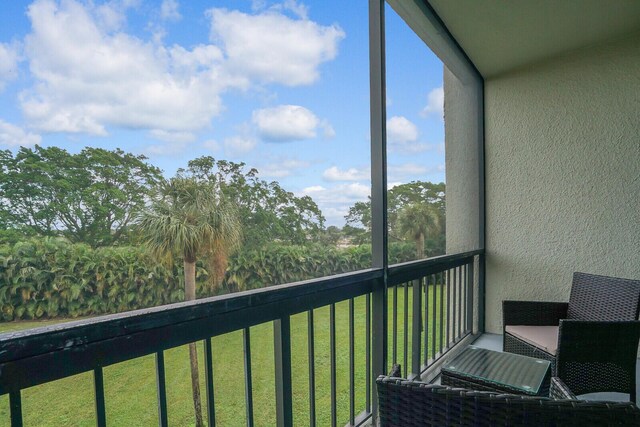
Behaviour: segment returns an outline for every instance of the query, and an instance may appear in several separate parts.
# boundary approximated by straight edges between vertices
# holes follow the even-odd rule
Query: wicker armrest
[[[559,344],[557,356],[561,362],[569,361],[582,362],[595,362],[610,363],[617,359],[621,363],[625,362],[635,369],[638,343],[640,338],[640,321],[587,321],[563,319],[559,326]]]
[[[401,365],[399,364],[394,364],[391,369],[391,370],[388,375],[390,377],[401,378],[402,376],[402,372]]]
[[[532,425],[549,426],[578,426],[599,425],[640,426],[640,410],[632,402],[618,403],[563,399],[556,400],[543,397],[522,396],[511,394],[502,394],[436,385],[384,376],[379,376],[376,382],[378,394],[379,426],[384,427],[426,426],[449,427],[472,426],[492,427],[498,425],[517,427],[528,427]],[[562,386],[561,382],[555,380],[556,384]]]
[[[559,331],[559,344],[556,356],[556,368],[555,375],[562,378],[575,394],[581,395],[587,393],[605,391],[629,393],[631,402],[636,400],[636,368],[638,343],[640,339],[640,321],[591,321],[569,320],[564,319],[560,322]]]
[[[564,302],[549,302],[527,301],[515,301],[505,300],[503,303],[503,325],[555,326],[559,325],[559,320],[567,317],[568,303]]]
[[[560,378],[556,377],[551,377],[550,391],[549,396],[553,399],[564,399],[577,400],[577,398],[569,388]]]

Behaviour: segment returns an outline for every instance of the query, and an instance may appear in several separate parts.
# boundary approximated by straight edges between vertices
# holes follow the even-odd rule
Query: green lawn
[[[104,368],[105,388],[108,424],[114,426],[157,425],[157,413],[155,371],[155,358],[151,355]],[[92,373],[85,373],[22,391],[25,426],[95,426]],[[242,332],[238,331],[213,338],[215,403],[217,424],[224,426],[246,426],[245,411]],[[260,426],[275,426],[275,410],[273,328],[271,323],[251,327],[252,372],[255,425]],[[165,351],[165,358],[169,424],[177,426],[194,425],[190,382],[188,348],[184,346]],[[293,407],[295,425],[308,425],[309,409],[307,333],[307,314],[303,313],[291,317]],[[330,425],[330,384],[329,307],[315,309],[315,349],[317,425]],[[349,419],[349,356],[348,301],[336,304],[338,423],[344,425]],[[355,300],[355,354],[356,414],[365,408],[365,297],[360,297]],[[398,357],[402,364],[404,295],[402,289],[398,294]],[[0,332],[4,332],[47,325],[56,321],[0,323]],[[8,396],[0,396],[0,425],[7,425],[9,419]],[[204,399],[204,375],[202,347],[199,343],[201,384]],[[408,300],[410,321],[412,288]],[[434,304],[430,295],[430,310]],[[389,304],[391,314],[391,292]]]

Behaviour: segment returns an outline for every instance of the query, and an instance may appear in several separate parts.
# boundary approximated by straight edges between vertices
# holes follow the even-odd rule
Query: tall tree
[[[426,204],[432,207],[438,217],[439,228],[435,235],[430,235],[431,252],[436,253],[444,253],[445,247],[445,184],[420,181],[415,181],[395,186],[387,191],[388,213],[388,229],[390,241],[404,240],[406,236],[399,229],[398,215],[406,207],[413,204]],[[345,218],[347,225],[343,228],[353,239],[355,243],[370,242],[371,212],[371,202],[356,202],[349,210]]]
[[[429,234],[437,234],[439,226],[439,217],[437,212],[432,205],[424,203],[414,203],[406,206],[399,212],[397,219],[397,228],[401,235],[414,240],[416,247],[416,255],[417,259],[424,259],[425,237]]]
[[[371,242],[371,204],[370,200],[366,202],[357,202],[349,208],[348,214],[345,216],[346,224],[343,228],[346,235],[350,237],[355,244],[363,244]]]
[[[201,180],[210,182],[217,186],[226,197],[236,203],[243,225],[245,246],[253,248],[276,241],[288,244],[303,244],[309,241],[317,241],[322,237],[325,219],[316,203],[308,196],[299,197],[283,189],[277,181],[268,182],[259,178],[259,171],[254,168],[247,169],[245,164],[222,160],[217,160],[210,156],[203,156],[189,162],[187,169],[183,171]]]
[[[226,267],[226,260],[230,252],[239,245],[241,228],[235,207],[227,202],[219,187],[208,181],[203,181],[191,176],[179,175],[164,184],[154,199],[150,209],[142,215],[140,226],[149,248],[159,257],[181,258],[184,266],[185,299],[193,301],[196,297],[196,260],[201,259],[209,261],[217,267],[217,274],[220,275],[220,269]],[[195,343],[190,343],[189,347],[194,408],[197,427],[203,426],[197,354]]]
[[[114,244],[126,239],[127,232],[147,201],[153,187],[162,180],[161,170],[145,162],[146,158],[127,153],[119,149],[109,150],[88,147],[76,154],[70,154],[65,150],[55,147],[44,148],[36,145],[34,149],[23,147],[14,155],[8,150],[0,151],[0,221],[15,229],[21,230],[28,234],[39,234],[49,236],[62,235],[74,242],[84,242],[94,247]]]

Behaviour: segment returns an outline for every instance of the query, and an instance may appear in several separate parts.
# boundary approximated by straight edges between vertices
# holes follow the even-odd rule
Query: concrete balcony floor
[[[502,335],[496,334],[483,334],[472,344],[484,348],[496,351],[502,351]],[[620,401],[624,402],[628,401],[628,394],[620,393],[591,393],[589,394],[581,395],[580,398],[587,400]],[[636,396],[640,396],[640,359],[638,359],[636,367],[636,388],[637,392]],[[640,401],[640,397],[636,402],[637,406]],[[435,382],[439,383],[439,378],[437,378]]]

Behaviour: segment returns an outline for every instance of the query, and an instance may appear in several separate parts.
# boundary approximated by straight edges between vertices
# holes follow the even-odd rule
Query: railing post
[[[164,355],[163,351],[156,352],[156,374],[157,388],[158,410],[158,421],[159,427],[168,427],[167,405],[166,388],[166,383],[164,361]]]
[[[106,411],[105,406],[104,383],[103,372],[102,367],[98,367],[94,369],[94,383],[95,401],[96,419],[96,423],[98,427],[106,427]]]
[[[291,374],[291,348],[290,325],[290,317],[288,316],[274,321],[274,341],[276,397],[276,408],[277,426],[282,427],[288,427],[293,425],[292,395]]]
[[[212,338],[208,338],[204,340],[205,377],[206,385],[206,399],[207,413],[208,427],[215,427],[215,403],[214,390],[213,367]]]
[[[253,395],[252,376],[251,347],[250,328],[246,326],[243,330],[243,346],[244,360],[245,382],[245,395],[246,419],[247,427],[254,427]]]
[[[383,268],[383,278],[377,283],[372,293],[372,365],[370,382],[373,386],[372,406],[373,424],[377,426],[377,412],[378,406],[375,382],[378,375],[386,373],[387,355],[387,273],[388,266],[387,247],[387,195],[386,152],[385,49],[384,26],[384,12],[385,4],[384,0],[369,0],[369,32],[370,100],[371,156],[371,226],[372,248],[372,268]]]
[[[314,314],[313,309],[308,311],[308,350],[309,372],[309,427],[316,427],[316,408],[315,387],[316,389],[315,380],[315,358],[314,329]]]
[[[22,409],[21,396],[21,391],[16,392],[11,392],[9,395],[10,405],[10,409],[11,427],[23,427]]]
[[[485,333],[485,306],[486,302],[485,297],[485,255],[481,253],[478,257],[478,333]]]
[[[467,322],[466,329],[470,332],[468,333],[473,333],[474,301],[474,294],[473,290],[474,286],[474,268],[475,258],[473,258],[470,264],[467,265],[466,274],[467,300]]]
[[[424,280],[413,280],[412,323],[412,341],[411,345],[412,349],[411,366],[411,376],[407,376],[407,378],[412,379],[419,378],[421,370],[421,359],[420,355],[421,351],[422,313],[422,305],[421,284]],[[428,342],[427,337],[428,332],[425,326],[425,343]],[[425,280],[425,292],[427,292],[428,280]],[[429,303],[425,298],[425,304]],[[429,357],[425,354],[425,360]]]
[[[331,427],[337,427],[337,373],[336,342],[336,308],[334,303],[329,306],[330,311],[329,322],[330,359],[330,417],[331,421],[330,423]]]

